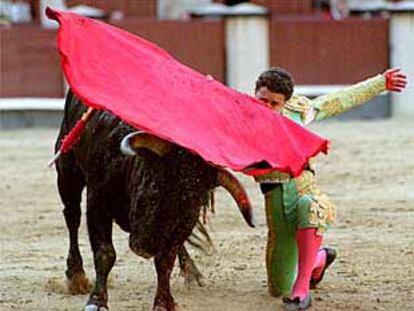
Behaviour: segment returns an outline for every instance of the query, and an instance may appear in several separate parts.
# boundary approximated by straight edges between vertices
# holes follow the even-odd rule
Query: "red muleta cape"
[[[46,11],[48,17],[59,22],[58,43],[62,68],[72,90],[87,106],[110,111],[131,125],[186,148],[198,154],[206,160],[216,165],[255,175],[273,170],[277,170],[298,176],[307,164],[309,159],[322,151],[326,152],[328,141],[317,136],[291,121],[273,112],[256,99],[229,88],[217,81],[210,79],[179,62],[159,47],[139,37],[107,24],[71,13],[56,11],[49,8]]]

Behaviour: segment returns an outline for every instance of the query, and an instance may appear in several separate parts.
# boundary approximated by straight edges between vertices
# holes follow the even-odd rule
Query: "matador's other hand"
[[[395,69],[390,69],[386,70],[383,74],[386,80],[386,89],[389,91],[397,92],[401,92],[406,86],[407,82],[407,78],[405,74],[402,73],[400,69],[396,68],[398,69],[393,68]]]

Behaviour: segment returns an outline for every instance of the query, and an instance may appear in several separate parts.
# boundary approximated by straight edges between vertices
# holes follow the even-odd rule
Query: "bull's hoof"
[[[176,309],[176,304],[171,304],[167,306],[162,305],[158,305],[154,306],[153,311],[178,311],[177,307]]]
[[[67,281],[67,286],[70,293],[74,295],[82,294],[86,294],[90,292],[91,288],[91,285],[87,277],[86,277],[84,272],[83,271],[75,274],[69,279]]]
[[[174,301],[173,297],[169,295],[162,297],[156,297],[154,303],[153,307],[153,311],[178,311],[178,309],[177,305]]]
[[[84,311],[108,311],[109,309],[107,305],[107,295],[105,294],[100,295],[95,293],[92,293],[89,298],[86,304]]]
[[[93,304],[88,304],[90,305],[86,305],[84,311],[109,311],[109,309],[105,306],[100,306]]]

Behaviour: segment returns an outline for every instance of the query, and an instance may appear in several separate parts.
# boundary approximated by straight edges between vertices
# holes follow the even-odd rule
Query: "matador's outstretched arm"
[[[352,86],[339,91],[318,97],[311,101],[311,105],[315,110],[315,121],[320,120],[340,114],[354,107],[362,105],[384,91],[401,92],[406,87],[407,79],[400,69],[388,69],[383,73],[356,84]]]

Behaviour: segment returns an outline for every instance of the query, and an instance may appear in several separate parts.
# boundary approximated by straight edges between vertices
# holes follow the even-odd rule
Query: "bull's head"
[[[210,191],[219,186],[223,186],[234,198],[245,220],[249,226],[254,227],[252,208],[246,192],[239,181],[229,172],[221,168],[215,167],[205,161],[200,157],[176,145],[144,132],[140,131],[128,135],[122,140],[121,151],[125,155],[139,158],[140,168],[136,178],[137,182],[132,192],[130,218],[131,227],[130,246],[138,255],[148,258],[158,254],[163,249],[178,239],[184,241],[191,232],[199,215],[200,207],[208,202]]]

